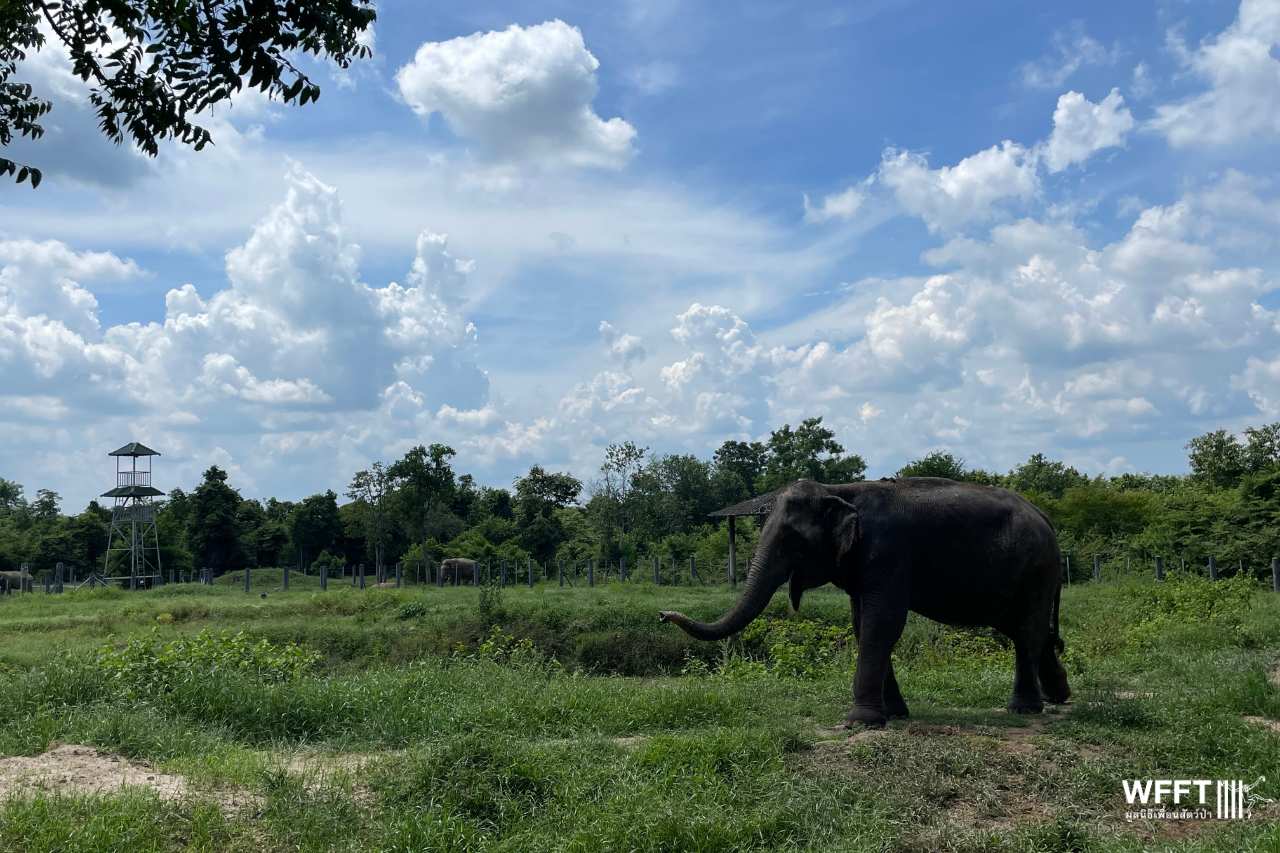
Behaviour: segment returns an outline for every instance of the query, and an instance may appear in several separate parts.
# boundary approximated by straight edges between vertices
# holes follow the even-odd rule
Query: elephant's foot
[[[855,705],[846,718],[846,724],[850,727],[862,726],[869,728],[883,728],[888,720],[884,710],[871,707]]]
[[[1045,701],[1054,704],[1066,704],[1069,700],[1071,694],[1069,688],[1064,686],[1059,689],[1054,689],[1046,688],[1043,692]]]
[[[885,715],[890,719],[905,719],[909,718],[909,711],[905,701],[900,699],[896,701],[886,700],[885,707]]]
[[[1038,714],[1043,712],[1044,708],[1044,703],[1038,696],[1034,699],[1022,697],[1014,696],[1007,705],[1008,710],[1012,713],[1021,714]]]

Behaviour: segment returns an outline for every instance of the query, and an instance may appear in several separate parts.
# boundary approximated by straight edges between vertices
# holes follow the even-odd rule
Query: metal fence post
[[[1208,572],[1210,580],[1218,580],[1218,572],[1215,557],[1211,555],[1208,558]]]
[[[290,571],[287,565],[282,570],[282,591],[288,591],[289,587],[289,581]]]
[[[1100,555],[1095,554],[1093,558],[1093,582],[1100,582],[1101,578],[1101,559]]]
[[[1280,593],[1280,558],[1273,558],[1271,562],[1271,567],[1273,586],[1273,591],[1279,593]]]
[[[244,571],[243,582],[243,587],[245,594],[250,593],[251,589],[251,572],[247,567]]]
[[[531,558],[526,558],[527,578],[527,587],[532,588],[534,584],[533,565]]]
[[[361,590],[365,589],[366,584],[365,567],[363,563],[358,564],[358,586]]]
[[[54,583],[54,589],[56,593],[61,594],[63,591],[64,564],[58,561],[55,568]]]
[[[350,577],[351,586],[355,588],[357,584],[357,574],[356,570],[354,566],[351,566]],[[347,568],[344,565],[344,574]]]
[[[1157,581],[1164,581],[1164,564],[1163,557],[1157,556],[1155,559],[1155,577]]]
[[[320,570],[320,587],[321,591],[327,591],[328,571],[328,564],[322,564]]]
[[[589,587],[594,587],[594,559],[588,558],[587,565],[588,583]]]

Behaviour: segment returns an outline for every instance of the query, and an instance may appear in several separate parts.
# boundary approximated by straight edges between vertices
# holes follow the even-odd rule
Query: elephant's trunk
[[[660,619],[676,624],[687,633],[697,639],[710,641],[723,639],[742,630],[764,610],[774,593],[786,580],[788,574],[781,559],[765,560],[760,556],[766,551],[762,544],[750,566],[748,577],[742,594],[732,608],[715,622],[705,623],[694,620],[679,612],[669,611],[660,611]]]

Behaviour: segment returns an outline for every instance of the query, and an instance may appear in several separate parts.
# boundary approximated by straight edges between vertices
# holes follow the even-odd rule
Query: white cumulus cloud
[[[586,47],[580,31],[558,19],[529,27],[513,25],[502,31],[492,31],[421,45],[412,61],[399,69],[396,79],[402,99],[419,115],[440,114],[456,136],[468,141],[498,159],[562,162],[574,165],[617,168],[632,156],[635,129],[622,118],[602,119],[594,110],[599,62]]]
[[[1226,30],[1207,40],[1194,50],[1183,49],[1185,67],[1208,83],[1208,89],[1189,98],[1158,106],[1150,126],[1163,133],[1173,146],[1219,145],[1251,140],[1275,140],[1280,134],[1280,55],[1276,52],[1280,41],[1280,3],[1275,0],[1242,0],[1237,17]]]
[[[891,189],[903,209],[922,218],[932,231],[947,231],[990,218],[997,204],[1010,199],[1027,200],[1034,196],[1039,186],[1034,153],[1018,144],[1008,140],[965,158],[954,165],[932,169],[924,155],[891,149],[885,152],[877,178]]]
[[[1097,151],[1123,145],[1126,136],[1134,125],[1134,120],[1118,90],[1114,89],[1098,103],[1089,102],[1080,92],[1071,91],[1060,96],[1053,117],[1053,130],[1044,148],[1045,161],[1050,172],[1060,172],[1072,165],[1082,163]]]

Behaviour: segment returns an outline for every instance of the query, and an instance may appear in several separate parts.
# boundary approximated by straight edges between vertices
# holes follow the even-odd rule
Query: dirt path
[[[83,745],[57,745],[39,756],[20,756],[0,759],[0,797],[32,796],[38,793],[101,795],[117,793],[126,788],[145,789],[168,801],[182,800],[192,793],[192,788],[186,777],[159,772],[145,763],[136,762]],[[258,799],[244,791],[212,791],[214,800],[227,811],[258,806]]]

